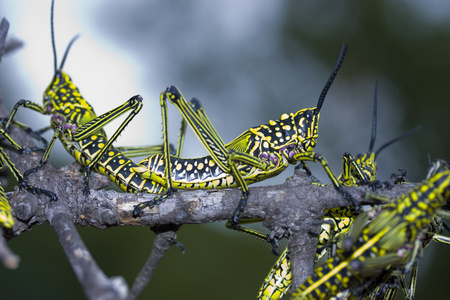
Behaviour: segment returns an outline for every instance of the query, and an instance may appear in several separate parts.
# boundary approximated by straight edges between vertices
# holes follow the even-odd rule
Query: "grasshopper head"
[[[57,70],[52,80],[47,88],[44,93],[43,98],[43,102],[45,107],[59,107],[60,102],[69,101],[74,97],[81,97],[78,89],[73,83],[69,75],[61,70]]]
[[[315,108],[305,108],[307,109],[302,109],[295,113],[293,117],[294,124],[296,125],[297,143],[297,148],[298,152],[312,152],[316,144],[316,140],[318,137],[318,125],[320,116],[320,112]]]

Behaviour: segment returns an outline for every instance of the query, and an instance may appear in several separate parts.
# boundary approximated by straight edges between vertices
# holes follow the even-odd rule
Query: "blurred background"
[[[318,97],[336,61],[343,42],[349,45],[348,54],[322,108],[317,151],[325,156],[335,173],[341,173],[342,153],[346,151],[356,154],[367,151],[370,138],[374,85],[378,81],[378,132],[375,150],[386,141],[418,125],[423,126],[420,131],[384,150],[378,157],[378,179],[385,180],[399,168],[407,168],[409,181],[421,181],[427,172],[427,155],[449,161],[448,123],[450,84],[450,4],[443,0],[419,1],[323,1],[319,3],[306,1],[162,1],[105,1],[55,1],[55,30],[58,55],[60,60],[70,39],[79,32],[82,36],[73,46],[64,68],[99,115],[140,93],[144,98],[144,108],[120,137],[115,145],[145,145],[162,143],[159,95],[168,85],[176,85],[186,98],[199,97],[224,141],[228,142],[250,127],[262,124],[303,108],[316,106]],[[270,246],[248,237],[226,230],[223,223],[192,226],[182,226],[177,239],[187,248],[183,256],[175,246],[164,257],[142,299],[253,299],[276,258],[270,253]],[[53,76],[53,60],[50,38],[50,1],[15,0],[0,2],[0,17],[6,17],[10,23],[9,33],[25,42],[23,48],[3,58],[0,67],[0,89],[8,112],[20,98],[42,103],[42,94]],[[50,226],[44,225],[10,241],[9,246],[22,257],[19,270],[11,271],[0,267],[1,299],[83,299],[84,295]],[[147,227],[101,229],[79,228],[90,250],[108,276],[123,276],[130,285],[149,255],[154,235]],[[440,245],[430,245],[421,261],[416,298],[423,299],[433,290],[433,299],[447,299],[450,292],[448,269],[450,249]],[[21,109],[17,118],[37,129],[49,125],[49,117]],[[188,132],[183,157],[196,157],[207,154],[193,134]],[[57,167],[74,161],[58,143],[51,156],[51,163]],[[180,116],[174,107],[169,107],[171,141],[176,141]],[[290,168],[276,178],[259,183],[265,185],[282,183],[294,170]],[[327,179],[320,167],[309,164],[315,175],[326,183]],[[117,127],[117,121],[105,128],[110,136]]]

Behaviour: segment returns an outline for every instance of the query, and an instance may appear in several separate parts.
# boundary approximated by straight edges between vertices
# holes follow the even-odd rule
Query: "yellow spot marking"
[[[428,205],[427,204],[423,202],[420,202],[417,204],[420,209],[424,210],[428,209]]]
[[[386,227],[366,243],[355,251],[353,253],[351,256],[337,266],[332,268],[330,272],[326,274],[328,276],[323,276],[317,281],[302,292],[303,295],[306,295],[310,293],[323,283],[326,283],[329,278],[336,275],[352,261],[362,255],[362,253],[371,248],[390,228]]]
[[[193,165],[192,164],[188,164],[186,167],[187,172],[188,171],[191,171],[193,169]]]
[[[281,117],[281,120],[284,120],[289,118],[289,115],[285,113],[285,115],[284,113]]]
[[[291,130],[291,126],[289,125],[285,125],[282,127],[283,129],[289,131],[287,130]]]
[[[105,146],[104,143],[99,143],[98,146],[100,149],[104,147]]]

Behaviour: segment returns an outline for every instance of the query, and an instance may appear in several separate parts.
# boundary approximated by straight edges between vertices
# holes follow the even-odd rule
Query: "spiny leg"
[[[24,148],[14,141],[8,133],[8,131],[11,125],[14,124],[28,132],[33,132],[29,127],[20,123],[15,121],[14,119],[17,112],[20,107],[28,108],[37,112],[44,115],[47,113],[44,107],[34,102],[27,100],[22,99],[16,103],[10,115],[6,120],[4,119],[1,120],[1,124],[5,124],[0,130],[0,134],[20,153],[27,153],[33,151],[42,151],[42,149],[36,147],[28,148]],[[32,133],[33,137],[35,136],[39,136],[38,140],[45,141],[39,134]]]
[[[321,163],[321,164],[336,190],[341,194],[343,198],[349,201],[354,205],[356,210],[360,210],[360,205],[358,201],[356,201],[352,195],[345,191],[343,187],[339,181],[333,173],[329,167],[327,162],[325,158],[320,154],[312,152],[301,152],[303,153],[298,153],[294,155],[294,159],[298,161],[310,161],[317,162]]]
[[[163,201],[172,195],[173,191],[172,175],[172,169],[169,152],[168,127],[167,108],[166,99],[169,99],[180,111],[183,117],[190,125],[193,130],[199,138],[214,160],[225,173],[231,174],[236,181],[241,186],[242,194],[239,205],[233,215],[233,223],[237,225],[239,221],[239,214],[244,208],[248,198],[249,193],[247,185],[242,176],[237,169],[234,163],[229,163],[234,159],[230,157],[229,151],[225,147],[223,140],[219,137],[203,110],[200,112],[196,109],[198,101],[187,102],[176,87],[169,87],[167,90],[161,93],[160,102],[162,113],[163,123],[164,159],[165,175],[167,178],[167,190],[166,194],[159,196],[152,202],[139,204],[134,210],[134,214],[139,214],[139,211],[144,207],[152,206]]]
[[[0,147],[0,154],[2,161],[7,163],[18,182],[20,187],[34,194],[43,194],[50,198],[51,202],[57,200],[57,196],[53,192],[35,187],[27,183],[27,175],[22,176],[22,175],[11,161],[4,151]],[[14,141],[11,136],[7,133],[5,129],[0,128],[0,134],[20,153],[27,153],[37,151],[44,151],[47,150],[42,148],[36,147],[24,148]],[[19,125],[17,126],[23,129],[29,133],[34,133],[31,128],[15,121],[11,120],[9,124]],[[38,134],[30,134],[34,137],[41,141],[48,142]]]
[[[277,249],[279,246],[279,242],[278,238],[271,238],[269,234],[262,233],[256,230],[242,226],[240,226],[237,228],[233,226],[232,221],[233,220],[228,220],[226,223],[226,227],[233,230],[249,235],[266,242],[270,243],[272,246],[272,253],[277,256],[279,256],[279,253]],[[262,219],[251,219],[245,218],[240,220],[240,225],[245,224],[257,223],[262,221]]]
[[[143,155],[162,154],[167,156],[164,151],[165,147],[164,142],[163,145],[153,146],[149,149],[147,147],[143,147],[144,149],[139,148],[121,147],[117,147],[119,150],[124,151],[124,156],[130,153],[134,156]],[[178,157],[182,156],[181,155],[185,139],[185,135],[187,123],[184,116],[181,121],[180,130],[179,132],[177,146],[175,147],[171,144],[169,144],[169,154]],[[169,197],[163,194],[162,197],[159,196],[152,200],[140,203],[141,204],[136,205],[133,211],[133,217],[138,217],[140,213],[143,209],[147,207],[151,208],[163,202],[163,201]],[[187,103],[195,113],[199,115],[200,118],[207,118],[206,114],[203,109],[200,102],[194,98]],[[160,102],[162,110],[162,114],[164,117],[167,113],[167,108],[165,103],[162,99]],[[168,136],[163,132],[163,140],[168,144]],[[167,187],[167,178],[164,182],[159,182]],[[165,92],[161,93],[161,97],[165,97],[164,93]],[[151,173],[148,179],[152,180]],[[165,128],[169,128],[167,124],[165,125]]]
[[[11,122],[14,126],[24,131],[35,139],[43,144],[43,148],[39,147],[34,147],[24,148],[20,145],[8,134],[4,128],[3,124],[7,124],[6,123],[8,119],[4,118],[0,120],[0,135],[2,135],[19,153],[23,153],[27,154],[33,152],[41,151],[45,151],[45,148],[49,145],[46,139],[42,137],[42,133],[39,131],[34,131],[28,126],[14,120]]]
[[[142,108],[142,98],[140,95],[136,95],[120,106],[78,127],[72,136],[70,130],[65,130],[64,133],[69,134],[68,139],[74,141],[80,141],[93,135],[99,130],[118,117],[131,110],[130,114],[126,118],[110,138],[85,169],[84,173],[85,179],[85,185],[84,194],[89,194],[89,183],[88,179],[91,171],[94,167],[103,157],[106,152],[116,140],[126,127]]]
[[[248,154],[232,150],[227,150],[226,146],[222,139],[219,135],[210,121],[198,100],[194,99],[189,104],[185,99],[179,90],[173,86],[169,86],[166,90],[161,98],[161,105],[166,106],[165,101],[167,99],[175,105],[188,123],[203,145],[220,168],[224,172],[231,175],[241,188],[242,193],[239,204],[232,216],[232,223],[234,227],[239,227],[239,215],[244,209],[249,196],[249,192],[247,184],[236,166],[235,162],[242,162],[246,163],[251,162],[250,164],[264,170],[268,169],[268,165],[260,160]],[[167,173],[171,168],[166,169]],[[165,135],[168,132],[163,131]],[[170,163],[168,159],[165,162]],[[195,106],[198,109],[194,110]]]
[[[29,176],[30,175],[40,170],[47,162],[51,151],[61,131],[61,128],[56,128],[52,137],[46,148],[42,157],[38,165],[35,167],[25,171],[24,174],[24,180],[27,181]]]
[[[57,200],[57,196],[52,192],[47,190],[38,188],[28,184],[20,172],[9,158],[1,147],[0,148],[0,159],[2,162],[2,166],[4,162],[8,165],[11,171],[18,182],[20,187],[24,188],[26,190],[31,193],[36,194],[42,194],[50,198],[50,201],[55,201]]]
[[[132,111],[108,141],[97,154],[85,169],[84,173],[85,183],[84,193],[89,194],[89,176],[92,169],[104,155],[123,130],[140,110],[142,106],[142,97],[138,95],[131,98],[124,104],[102,115],[95,118],[79,127],[73,132],[68,124],[58,125],[58,122],[64,122],[57,117],[51,121],[54,122],[54,133],[50,142],[38,166],[26,171],[24,174],[26,180],[30,174],[35,172],[42,168],[47,162],[51,151],[57,138],[63,133],[67,139],[76,142],[86,138],[90,137],[109,123],[129,110],[133,110]]]

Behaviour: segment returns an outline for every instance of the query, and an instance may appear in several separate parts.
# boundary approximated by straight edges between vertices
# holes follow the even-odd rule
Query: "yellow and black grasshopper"
[[[92,107],[81,95],[79,90],[72,81],[69,75],[62,70],[70,48],[77,37],[71,39],[58,69],[57,62],[56,49],[53,26],[54,0],[51,6],[51,31],[54,60],[54,75],[43,96],[43,106],[28,100],[20,100],[14,107],[4,127],[5,133],[13,122],[19,107],[25,107],[45,115],[51,115],[51,128],[55,131],[38,166],[24,173],[25,178],[42,167],[47,161],[51,150],[58,137],[66,149],[85,169],[85,194],[89,193],[88,180],[91,170],[106,175],[118,186],[126,192],[139,192],[158,193],[164,191],[164,186],[142,177],[132,170],[138,166],[123,154],[126,153],[136,156],[143,152],[148,153],[160,152],[162,146],[134,148],[125,148],[121,153],[120,148],[111,147],[113,143],[140,110],[142,106],[142,97],[138,95],[131,98],[122,105],[100,116],[96,115]],[[129,110],[129,114],[110,139],[107,139],[103,127]]]
[[[358,288],[354,294],[357,295],[358,299],[375,300],[394,300],[399,289],[401,288],[406,299],[413,299],[415,294],[416,285],[418,273],[418,261],[425,249],[432,241],[447,245],[450,245],[450,237],[441,235],[444,227],[447,231],[450,231],[450,227],[437,215],[432,221],[424,232],[421,244],[417,250],[417,258],[412,265],[410,275],[409,284],[406,283],[406,279],[407,275],[405,271],[401,269],[392,269],[385,272],[380,276],[371,280],[364,284],[364,288]],[[344,292],[350,294],[349,290],[348,292]]]
[[[328,299],[343,293],[349,298],[357,295],[371,283],[387,272],[401,271],[403,274],[407,274],[417,262],[419,252],[423,247],[423,240],[429,234],[430,226],[437,215],[441,213],[441,208],[448,203],[450,195],[450,169],[446,162],[439,160],[433,164],[428,172],[425,180],[407,192],[384,206],[372,209],[361,214],[356,218],[349,238],[344,241],[344,247],[337,250],[336,255],[326,261],[323,265],[316,268],[313,275],[307,278],[294,295],[294,299]],[[384,196],[368,195],[367,197],[383,201],[388,201]]]
[[[355,157],[346,151],[343,156],[343,170],[338,179],[344,186],[355,186],[370,185],[374,188],[378,185],[376,177],[376,158],[379,153],[388,146],[397,141],[415,132],[419,128],[415,128],[385,143],[374,152],[373,149],[376,141],[377,119],[377,84],[375,88],[373,103],[373,110],[371,136],[368,152],[364,154],[359,154]],[[324,222],[321,227],[318,237],[317,251],[315,261],[316,262],[328,252],[329,258],[331,253],[329,249],[335,241],[349,232],[351,227],[352,222],[360,212],[349,206],[326,209],[322,218]],[[292,276],[290,267],[289,252],[286,248],[275,263],[265,280],[258,294],[258,299],[279,299],[289,290]],[[315,184],[323,186],[320,182]],[[253,232],[245,232],[249,235]],[[259,237],[258,235],[253,234],[254,236]]]
[[[317,107],[302,109],[295,113],[283,114],[279,120],[271,121],[267,124],[251,128],[226,145],[218,134],[202,109],[197,111],[193,109],[193,103],[188,103],[176,87],[171,86],[161,93],[161,104],[163,120],[164,148],[164,155],[156,154],[141,161],[135,171],[139,172],[143,177],[157,182],[167,188],[167,193],[152,200],[141,203],[135,207],[134,216],[138,216],[142,209],[156,205],[171,195],[174,189],[207,189],[241,187],[242,195],[238,206],[232,215],[232,227],[239,227],[239,213],[244,210],[249,194],[248,185],[277,175],[287,168],[289,164],[294,164],[300,161],[309,161],[320,162],[337,190],[355,206],[359,206],[358,202],[348,193],[343,188],[328,166],[326,160],[319,154],[313,152],[318,134],[318,124],[321,108],[327,93],[343,61],[347,48],[343,46],[338,61],[319,98]],[[203,157],[191,159],[168,155],[169,151],[167,109],[167,100],[173,103],[179,110],[184,118],[190,125],[210,155]]]

